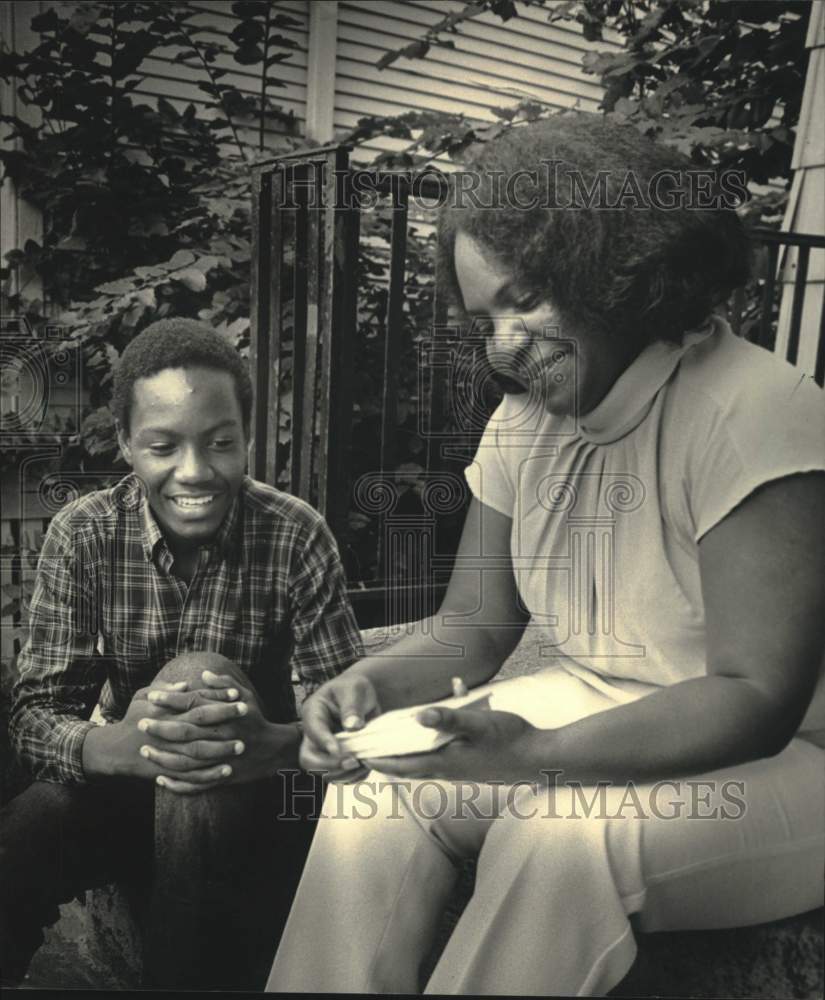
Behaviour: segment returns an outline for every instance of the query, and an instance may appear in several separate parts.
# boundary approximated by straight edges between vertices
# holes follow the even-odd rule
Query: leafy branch
[[[399,49],[386,52],[376,63],[377,68],[384,69],[391,65],[400,58],[424,58],[432,47],[455,49],[454,40],[441,38],[443,34],[457,34],[459,25],[488,11],[492,12],[505,21],[518,14],[514,0],[474,0],[466,4],[461,10],[451,12],[431,27],[418,39]],[[532,0],[524,0],[528,5]]]
[[[444,17],[412,42],[381,57],[376,66],[385,69],[401,57],[425,58],[432,46],[455,48],[455,40],[441,38],[445,34],[457,34],[462,24],[489,11],[505,21],[519,14],[518,6],[548,9],[548,22],[577,24],[588,42],[602,41],[609,30],[624,38],[621,50],[585,51],[581,62],[585,72],[599,77],[604,88],[603,111],[690,155],[698,163],[743,171],[749,180],[761,184],[790,179],[795,125],[798,119],[807,61],[804,40],[811,0],[727,0],[571,0],[550,6],[546,0],[508,0],[504,3],[478,0]],[[384,128],[389,135],[410,124],[408,115],[392,119],[363,119],[353,134],[357,138],[372,128]],[[493,136],[467,121],[465,135],[473,131],[478,142]],[[432,121],[421,124],[427,132],[418,144],[427,146],[437,125]],[[458,155],[467,144],[461,138],[454,147]],[[442,116],[447,129],[457,116]],[[500,109],[489,109],[500,117]]]

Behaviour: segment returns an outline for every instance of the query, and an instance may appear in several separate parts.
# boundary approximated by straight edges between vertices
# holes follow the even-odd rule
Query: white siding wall
[[[335,88],[334,126],[338,134],[352,128],[361,117],[392,115],[413,109],[439,111],[463,115],[475,122],[491,122],[497,119],[491,108],[512,106],[523,97],[534,97],[557,108],[577,107],[595,111],[603,91],[594,77],[586,75],[581,68],[581,55],[595,47],[585,41],[576,27],[548,24],[548,10],[518,5],[519,15],[505,22],[489,13],[462,23],[457,34],[443,35],[455,42],[455,49],[432,47],[424,59],[400,59],[382,71],[375,65],[385,52],[398,49],[413,41],[449,13],[463,9],[461,0],[341,0],[338,5],[338,33]],[[369,158],[381,149],[402,149],[406,142],[379,137],[359,151],[359,157]],[[617,48],[616,39],[609,39],[594,48]]]
[[[548,24],[548,9],[518,5],[519,15],[506,22],[489,13],[463,23],[458,34],[451,36],[455,50],[433,47],[424,59],[401,59],[385,70],[375,68],[383,53],[408,45],[450,12],[463,9],[461,0],[281,0],[279,7],[299,24],[283,32],[298,44],[288,60],[276,67],[284,88],[270,88],[270,98],[295,116],[297,134],[306,135],[309,114],[311,138],[324,142],[348,132],[363,116],[396,114],[413,109],[459,113],[478,123],[496,120],[491,108],[509,106],[530,95],[555,107],[597,108],[602,87],[580,69],[583,52],[619,45],[615,36],[595,46],[585,41],[576,26]],[[181,109],[191,102],[203,117],[215,114],[208,98],[196,85],[205,78],[199,70],[174,62],[177,46],[169,44],[141,67],[146,79],[133,96],[152,105],[161,95]],[[46,0],[19,0],[15,3],[0,3],[0,32],[7,47],[27,49],[35,40],[28,28],[32,16],[50,5]],[[2,193],[2,254],[39,232],[37,215],[19,202],[7,182]],[[236,22],[229,0],[196,0],[196,24],[209,30],[201,37],[217,41],[228,36]],[[240,66],[229,55],[216,61],[228,73],[221,80],[256,95],[259,84],[255,68]],[[310,22],[319,34],[320,12],[327,23],[334,16],[332,39],[311,53]],[[378,137],[358,152],[356,159],[369,159],[382,149],[400,149],[407,142]],[[3,111],[15,109],[14,96],[7,87],[3,96]],[[267,132],[271,142],[281,129],[275,124]],[[325,122],[318,130],[312,122]]]
[[[298,133],[303,135],[306,107],[308,30],[310,0],[281,0],[277,7],[285,14],[299,22],[299,26],[277,32],[297,42],[297,47],[286,61],[276,65],[272,75],[284,83],[284,87],[269,87],[268,92],[270,99],[287,113],[292,112],[296,119]],[[145,61],[142,68],[147,77],[145,84],[135,92],[151,103],[161,95],[181,108],[192,102],[203,117],[211,114],[210,99],[196,85],[205,78],[201,69],[174,62],[179,47],[172,45],[165,49],[157,50],[157,56]],[[205,0],[192,5],[199,11],[190,23],[207,30],[195,38],[216,42],[226,39],[238,22],[231,10],[231,0]],[[228,71],[219,82],[234,86],[244,92],[257,96],[260,85],[258,68],[241,66],[229,55],[218,57],[214,65]],[[270,135],[277,135],[277,129],[271,128]]]

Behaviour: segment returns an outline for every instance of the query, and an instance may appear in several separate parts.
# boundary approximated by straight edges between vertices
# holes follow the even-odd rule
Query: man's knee
[[[181,654],[170,661],[159,671],[153,682],[153,686],[162,681],[171,683],[185,681],[191,684],[202,684],[202,674],[205,669],[214,673],[228,675],[240,682],[248,684],[248,680],[242,669],[233,661],[221,654],[211,651],[193,651]]]
[[[88,794],[86,786],[70,786],[57,783],[34,781],[27,788],[12,799],[0,809],[0,846],[4,860],[9,851],[19,849],[29,853],[36,851],[47,838],[53,838],[54,831],[71,824],[82,811],[84,795]]]

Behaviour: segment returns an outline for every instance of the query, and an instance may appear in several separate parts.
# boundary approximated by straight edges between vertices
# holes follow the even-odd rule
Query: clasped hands
[[[305,703],[302,712],[304,737],[300,752],[301,766],[307,771],[326,770],[328,780],[347,782],[359,780],[371,769],[397,777],[512,782],[538,777],[541,748],[537,745],[545,734],[514,713],[467,708],[453,709],[438,707],[423,708],[418,718],[423,725],[455,734],[455,739],[436,750],[426,753],[358,760],[344,752],[334,735],[337,730],[355,730],[382,713],[378,692],[369,677],[345,673],[321,686]]]
[[[202,675],[203,687],[196,688],[189,682],[157,682],[136,692],[123,719],[111,728],[118,730],[114,751],[121,763],[121,773],[152,779],[165,788],[181,794],[193,794],[221,785],[255,780],[273,775],[279,768],[297,765],[298,736],[294,725],[270,723],[264,716],[255,693],[230,676],[204,671]]]

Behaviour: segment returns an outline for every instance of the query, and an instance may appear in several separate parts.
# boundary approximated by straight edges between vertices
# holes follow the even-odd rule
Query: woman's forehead
[[[463,231],[459,231],[456,236],[454,248],[454,262],[456,277],[462,294],[466,310],[472,311],[498,299],[513,282],[513,273],[485,247]]]

